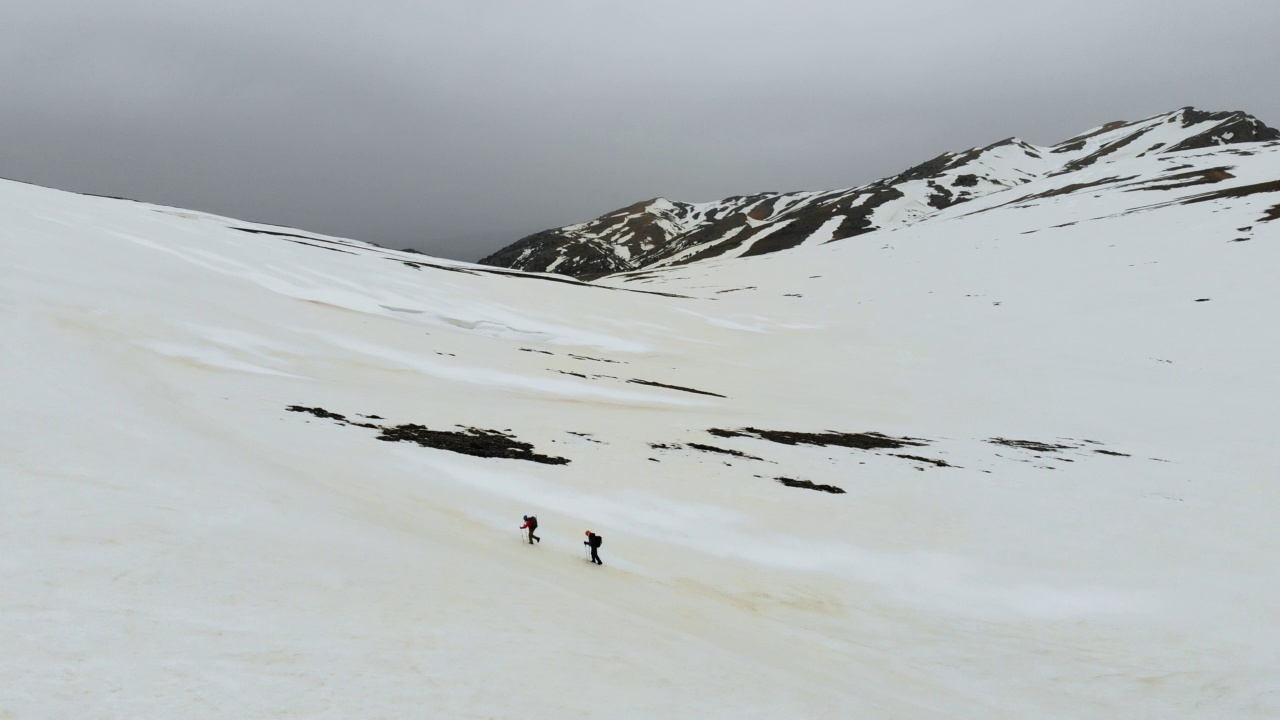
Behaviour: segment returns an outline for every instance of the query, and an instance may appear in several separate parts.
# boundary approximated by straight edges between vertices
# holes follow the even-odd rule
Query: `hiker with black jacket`
[[[586,532],[587,540],[583,543],[590,548],[591,560],[593,563],[601,565],[603,564],[599,558],[598,553],[598,549],[602,543],[602,537],[589,530]]]

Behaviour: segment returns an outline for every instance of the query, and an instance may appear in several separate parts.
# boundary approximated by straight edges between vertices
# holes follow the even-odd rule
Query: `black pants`
[[[528,528],[528,543],[532,544],[536,541],[540,542],[540,538],[535,535],[532,528]]]
[[[594,546],[590,546],[590,550],[591,558],[592,562],[596,564],[603,564],[598,556],[598,548]]]

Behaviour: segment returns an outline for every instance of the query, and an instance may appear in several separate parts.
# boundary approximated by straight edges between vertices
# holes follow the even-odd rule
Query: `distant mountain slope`
[[[480,260],[481,264],[528,271],[549,272],[586,279],[643,268],[684,264],[710,258],[761,255],[800,246],[844,239],[887,227],[918,222],[949,206],[1019,186],[1038,178],[1074,174],[1099,165],[1118,163],[1130,158],[1242,143],[1280,139],[1280,132],[1241,112],[1204,112],[1189,107],[1135,122],[1113,122],[1049,147],[1037,147],[1015,138],[957,153],[946,153],[889,178],[856,188],[826,191],[754,194],[705,203],[687,203],[658,198],[637,203],[590,221],[535,233]]]

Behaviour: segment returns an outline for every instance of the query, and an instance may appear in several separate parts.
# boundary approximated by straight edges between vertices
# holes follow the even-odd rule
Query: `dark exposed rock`
[[[944,153],[929,160],[912,167],[894,177],[894,181],[903,181],[918,180],[936,177],[941,174],[954,163],[957,157],[955,153]]]
[[[1063,450],[1075,448],[1079,446],[1050,443],[1028,440],[1017,440],[996,437],[988,440],[990,443],[1037,452],[1057,452]]]
[[[1025,145],[1019,139],[1010,137],[984,147],[974,148],[958,153],[944,153],[930,160],[913,167],[896,176],[879,182],[885,184],[898,184],[909,181],[936,178],[951,170],[962,167],[992,150],[1008,146]]]
[[[844,494],[846,491],[836,486],[824,484],[816,484],[810,481],[783,477],[778,477],[774,479],[786,486],[815,490],[835,494]]]
[[[335,244],[341,244],[348,245],[351,243],[345,243],[312,236],[289,232],[253,228],[235,227],[231,227],[231,229],[246,233],[272,236],[286,238],[295,238],[319,242],[327,242]]]
[[[711,435],[726,438],[740,437],[760,439],[781,444],[792,445],[836,446],[867,450],[876,449],[895,449],[911,446],[927,446],[927,441],[915,438],[896,438],[876,432],[856,433],[849,433],[830,431],[817,433],[768,430],[748,427],[734,430],[714,428],[707,431]]]
[[[628,383],[638,384],[663,388],[696,394],[722,398],[726,398],[726,396],[711,392],[685,387],[638,379],[628,379]]]
[[[1091,188],[1098,187],[1110,184],[1119,183],[1134,179],[1136,175],[1126,177],[1108,177],[1089,182],[1073,183],[1049,190],[1018,197],[1003,203],[978,210],[974,214],[985,212],[1001,207],[1064,195]],[[1067,226],[1074,223],[1065,223],[1057,227]]]
[[[827,222],[830,217],[828,212],[798,215],[782,229],[772,233],[767,237],[754,243],[742,256],[747,257],[762,255],[793,248],[800,244]]]
[[[515,459],[553,465],[568,464],[569,459],[545,455],[534,452],[532,444],[520,441],[500,431],[470,427],[460,431],[447,431],[433,430],[418,424],[405,424],[392,427],[384,427],[377,439],[389,442],[411,442],[426,447],[479,457]]]
[[[1214,191],[1197,195],[1181,200],[1181,204],[1191,204],[1222,199],[1246,197],[1255,194],[1280,192],[1280,180],[1275,180],[1251,184]]]
[[[424,268],[429,268],[433,269],[472,275],[478,275],[479,273],[465,268],[426,262],[412,261],[401,261],[404,265],[412,268],[416,270],[420,270]]]
[[[906,454],[894,454],[895,457],[907,459],[926,463],[934,465],[938,467],[954,467],[944,460],[929,458],[921,456]]]
[[[341,424],[351,425],[373,429],[381,429],[380,426],[370,423],[359,423],[351,421],[345,415],[330,412],[322,408],[316,407],[312,408],[302,406],[293,405],[285,407],[287,411],[294,412],[307,413],[323,419],[331,419]],[[375,416],[365,416],[368,417],[377,417]]]
[[[1083,149],[1088,140],[1099,135],[1107,133],[1136,123],[1129,121],[1112,121],[1101,126],[1094,131],[1073,137],[1054,147],[1053,153],[1073,152],[1077,150]]]
[[[334,247],[325,246],[309,242],[305,242],[298,240],[284,239],[289,242],[300,245],[346,254],[356,255],[356,253]]]
[[[230,229],[246,233],[276,237],[297,244],[347,254],[358,254],[335,246],[343,246],[360,250],[367,250],[368,248],[356,243],[333,240],[288,232],[262,229],[230,226]]]
[[[747,454],[740,451],[699,443],[686,443],[686,446],[695,449],[705,452],[724,454],[747,459],[762,461],[762,458]]]
[[[1108,143],[1087,156],[1069,162],[1061,169],[1050,175],[1059,175],[1077,171],[1092,165],[1102,158],[1115,152],[1130,144],[1151,130],[1151,128],[1147,127],[1134,132],[1134,133],[1114,142]]]
[[[583,279],[589,279],[634,268],[616,257],[605,244],[596,242],[574,242],[559,229],[550,229],[532,235],[479,260],[480,264],[530,271],[545,271],[553,267],[562,274]],[[558,265],[555,263],[563,256],[569,258]]]
[[[287,411],[305,413],[321,418],[334,420],[340,424],[379,430],[379,434],[376,439],[389,442],[412,442],[419,445],[473,456],[524,460],[546,464],[569,464],[569,459],[545,455],[534,452],[532,444],[518,440],[512,435],[503,431],[482,429],[471,427],[458,431],[433,430],[421,425],[413,424],[386,426],[351,421],[345,415],[328,411],[322,408],[292,405],[285,407]],[[379,418],[375,415],[365,415],[366,418]]]
[[[949,189],[930,179],[928,185],[933,192],[928,199],[928,204],[936,209],[943,209],[955,203],[955,197]]]
[[[1177,189],[1204,184],[1212,184],[1236,177],[1229,172],[1230,167],[1223,166],[1203,170],[1184,172],[1129,184],[1129,191],[1142,190],[1164,190]]]
[[[1192,108],[1184,108],[1183,113],[1183,128],[1202,122],[1218,121],[1213,127],[1173,146],[1169,151],[1199,149],[1226,144],[1268,141],[1280,139],[1280,131],[1266,125],[1245,113],[1237,111],[1212,113],[1199,111]]]

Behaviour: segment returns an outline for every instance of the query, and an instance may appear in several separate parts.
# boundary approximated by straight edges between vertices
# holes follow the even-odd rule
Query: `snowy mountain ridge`
[[[528,271],[551,272],[587,279],[633,270],[680,265],[716,257],[745,257],[771,253],[803,245],[838,241],[880,229],[920,222],[948,207],[994,193],[1012,190],[1036,178],[1074,176],[1089,169],[1122,164],[1128,159],[1226,145],[1280,139],[1280,132],[1241,112],[1202,112],[1189,107],[1138,121],[1109,123],[1053,146],[1037,147],[1015,138],[957,153],[946,153],[892,177],[851,189],[812,192],[766,193],[695,204],[655,198],[607,214],[594,220],[533,234],[480,260],[484,264]]]

